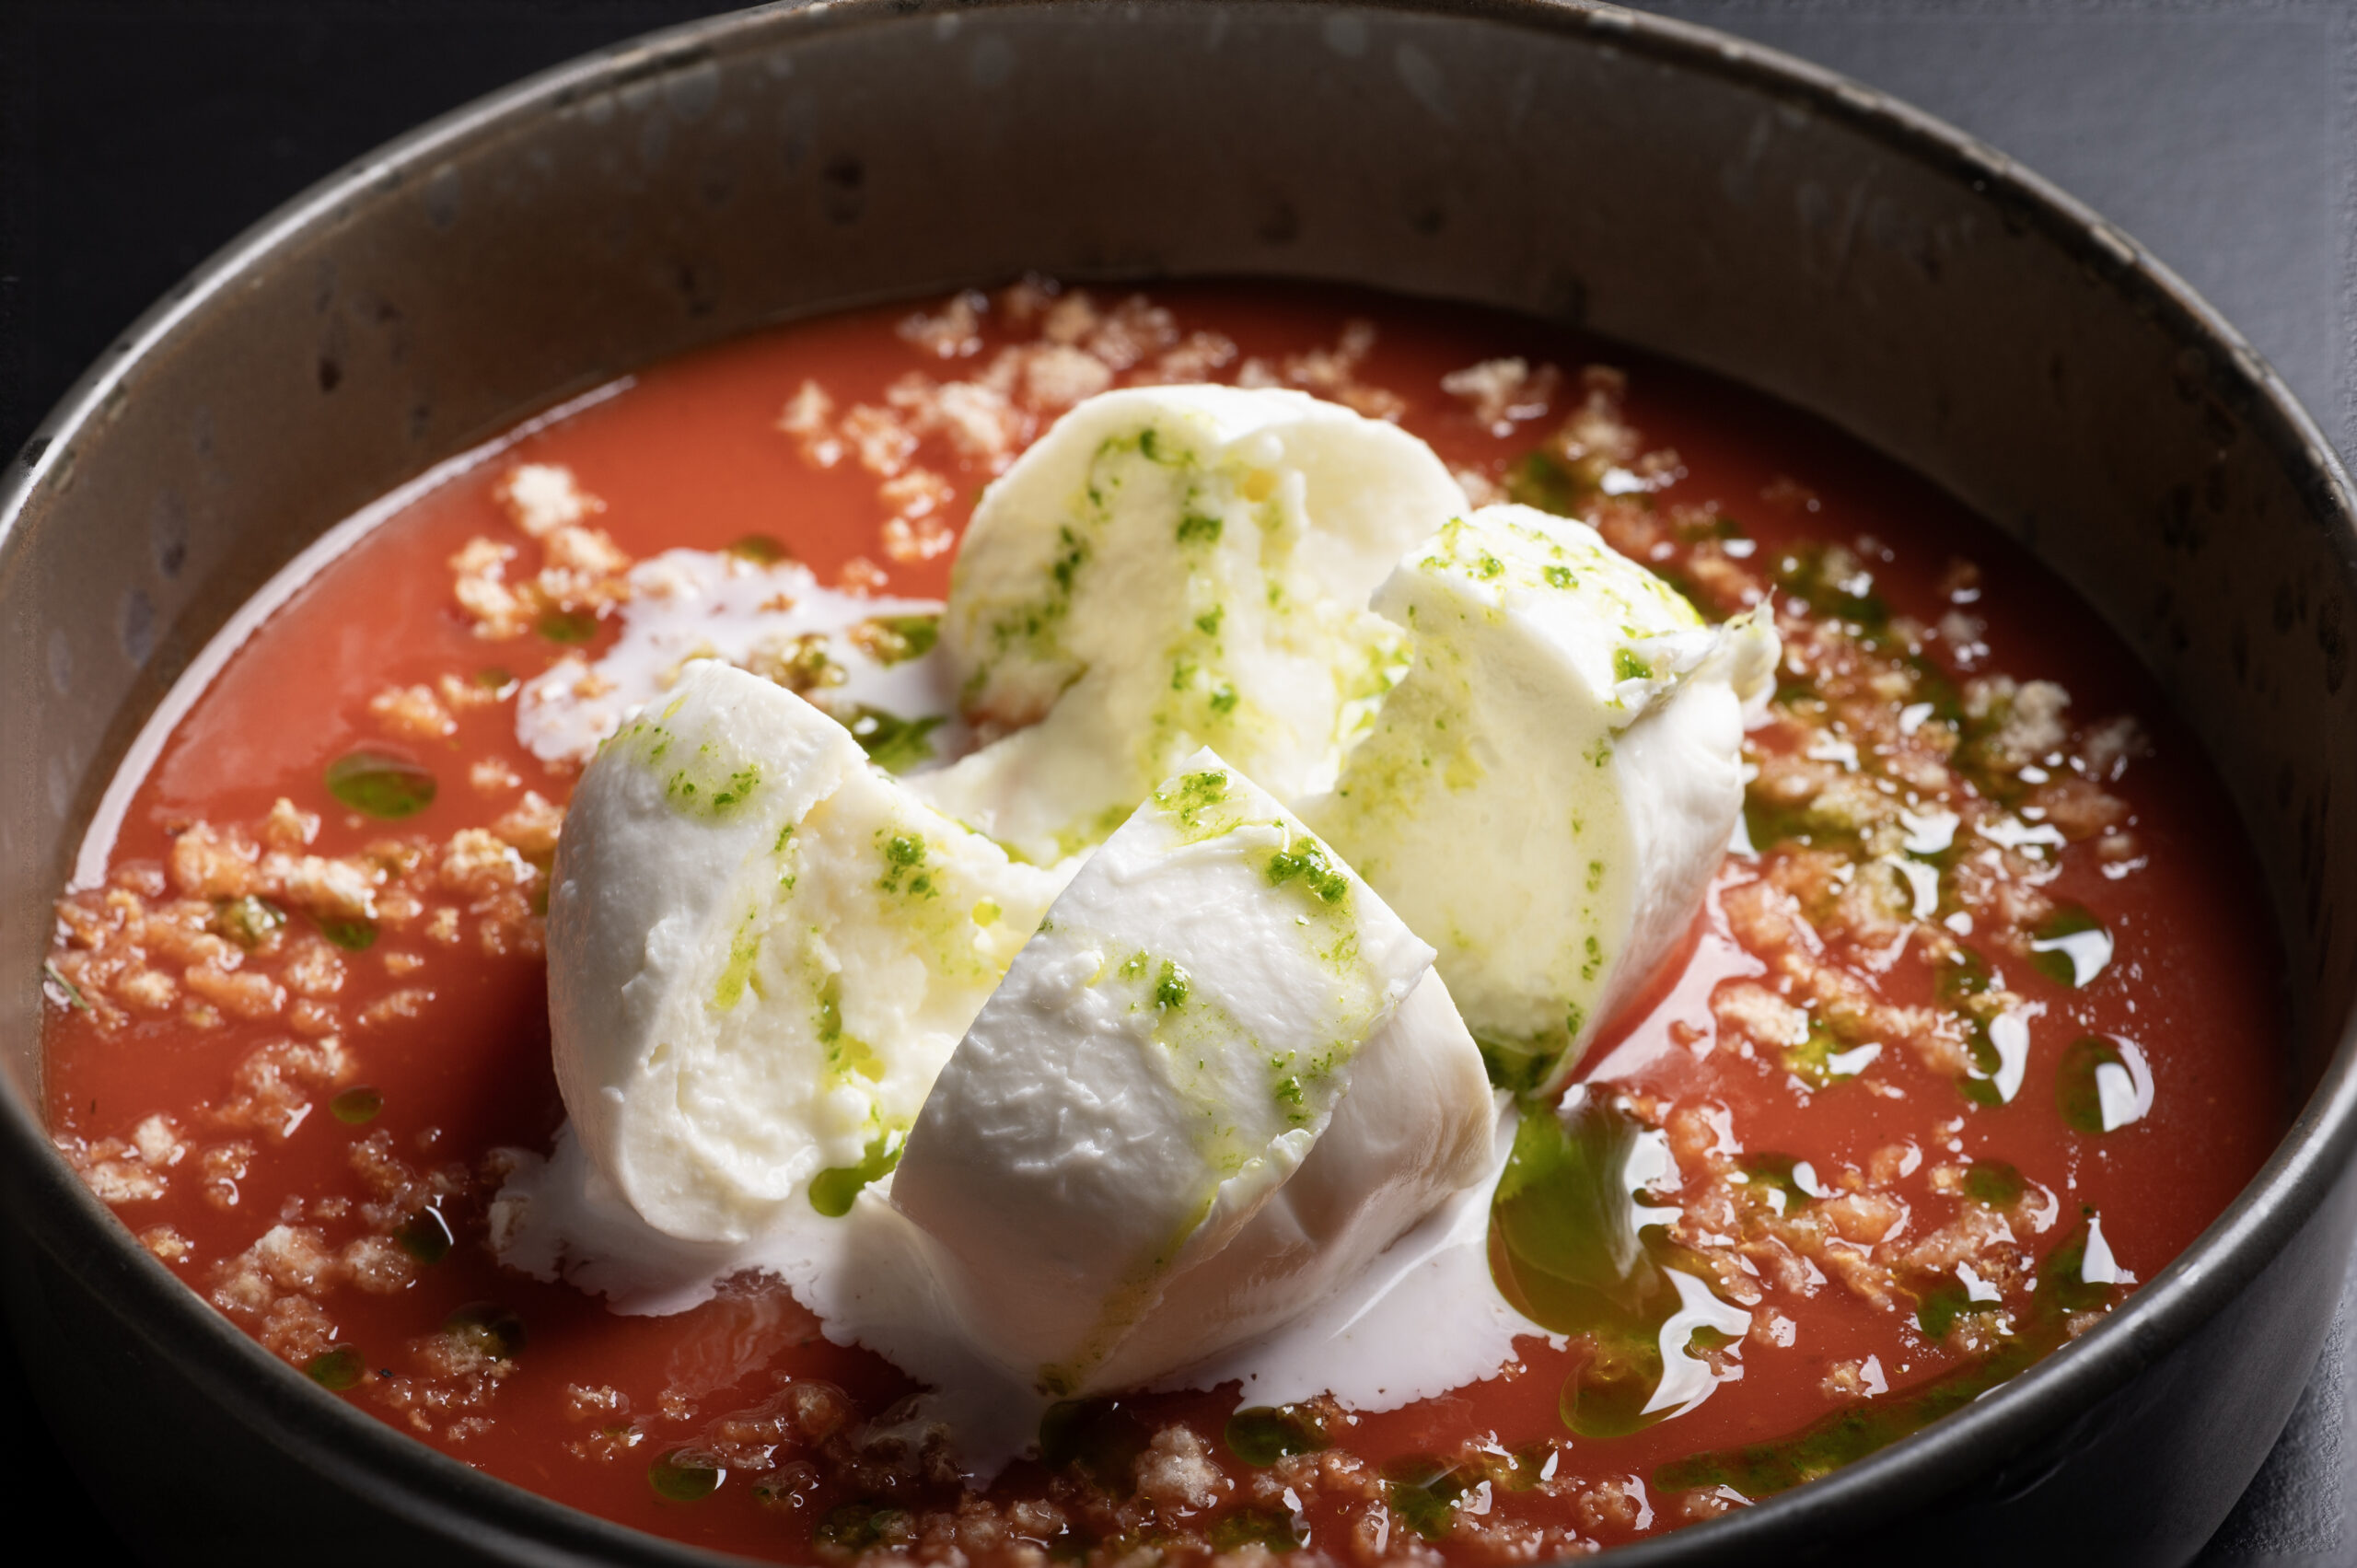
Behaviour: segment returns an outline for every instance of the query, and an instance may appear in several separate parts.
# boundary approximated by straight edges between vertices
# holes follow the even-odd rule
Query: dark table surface
[[[0,0],[0,451],[9,451],[121,328],[217,247],[303,186],[420,121],[573,53],[724,7],[673,0]],[[2120,224],[2223,311],[2275,365],[2345,455],[2357,454],[2357,0],[1655,0],[1640,7],[1724,29],[1825,64],[1949,119],[2050,178]],[[2202,1568],[2351,1568],[2357,1561],[2357,1272],[2328,1342],[2283,1440],[2201,1561]],[[13,1357],[0,1351],[0,1432],[20,1457],[0,1470],[0,1498],[28,1504],[84,1497],[52,1452]],[[105,1561],[98,1539],[80,1532],[83,1561]]]

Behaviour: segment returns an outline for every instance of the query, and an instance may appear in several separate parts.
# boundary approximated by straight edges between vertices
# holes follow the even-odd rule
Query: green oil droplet
[[[387,820],[411,817],[434,803],[438,786],[433,773],[415,761],[393,753],[363,748],[348,752],[330,763],[324,772],[325,787],[337,801],[354,810]]]
[[[922,656],[937,644],[940,619],[938,614],[873,618],[865,623],[865,634],[859,639],[870,656],[888,667]]]
[[[338,1345],[313,1357],[305,1366],[305,1371],[313,1380],[330,1390],[341,1392],[354,1388],[362,1380],[366,1369],[365,1360],[354,1346]]]
[[[1508,500],[1559,516],[1574,516],[1584,494],[1589,489],[1573,470],[1545,450],[1532,450],[1512,464],[1504,475],[1504,485]]]
[[[1209,1542],[1216,1551],[1232,1551],[1248,1545],[1260,1545],[1275,1553],[1299,1550],[1306,1542],[1290,1512],[1271,1508],[1244,1507],[1230,1513],[1213,1523],[1209,1532]]]
[[[586,612],[551,610],[542,615],[537,625],[540,634],[550,641],[564,645],[586,643],[596,636],[598,627],[598,617]]]
[[[219,904],[211,923],[216,932],[249,951],[261,947],[287,923],[285,912],[269,900],[250,895]]]
[[[909,720],[874,707],[862,706],[855,708],[844,724],[876,766],[894,774],[902,773],[933,758],[934,752],[928,735],[944,722],[938,715]]]
[[[514,1311],[494,1303],[478,1302],[460,1307],[445,1320],[444,1330],[483,1354],[499,1359],[512,1360],[521,1352],[527,1338],[524,1322]]]
[[[2113,953],[2113,940],[2104,923],[2082,904],[2061,903],[2032,930],[2031,962],[2048,979],[2060,985],[2079,989],[2092,983],[2108,966]]]
[[[1134,1487],[1134,1461],[1146,1450],[1153,1430],[1134,1412],[1115,1400],[1062,1400],[1050,1407],[1042,1418],[1038,1437],[1041,1463],[1051,1471],[1076,1467],[1108,1493],[1126,1496]]]
[[[791,558],[791,552],[780,540],[767,533],[754,532],[740,537],[726,546],[726,552],[758,564],[770,565]]]
[[[1470,1480],[1459,1468],[1432,1456],[1418,1455],[1395,1458],[1382,1466],[1387,1504],[1393,1515],[1426,1541],[1439,1541],[1448,1535],[1454,1521],[1456,1501],[1470,1489]]]
[[[335,946],[354,952],[365,951],[374,944],[378,931],[373,922],[363,920],[323,920],[319,922],[319,930]]]
[[[896,1131],[879,1135],[869,1143],[858,1166],[824,1168],[812,1179],[809,1190],[811,1206],[826,1217],[839,1218],[848,1214],[860,1191],[895,1168],[906,1133]]]
[[[1225,1425],[1225,1439],[1229,1449],[1247,1463],[1262,1469],[1283,1458],[1325,1450],[1331,1442],[1315,1411],[1305,1405],[1290,1404],[1275,1407],[1256,1407],[1237,1410]]]
[[[2057,1069],[2056,1092],[2058,1107],[2066,1123],[2079,1132],[2098,1136],[2107,1131],[2102,1080],[2104,1067],[2111,1068],[2132,1087],[2125,1059],[2114,1041],[2091,1034],[2077,1040],[2065,1051]]]
[[[1573,1432],[1597,1437],[1625,1434],[1666,1418],[1666,1411],[1645,1412],[1665,1372],[1659,1341],[1662,1328],[1682,1306],[1672,1272],[1708,1280],[1708,1269],[1686,1249],[1669,1240],[1664,1225],[1648,1222],[1637,1156],[1645,1131],[1627,1110],[1599,1097],[1581,1093],[1562,1112],[1527,1105],[1492,1206],[1489,1253],[1493,1279],[1507,1300],[1537,1324],[1584,1342],[1585,1357],[1562,1387],[1558,1410]]]
[[[907,1510],[869,1502],[859,1502],[842,1505],[830,1510],[813,1533],[819,1543],[853,1554],[873,1547],[908,1544],[914,1538],[913,1516]]]
[[[2068,1341],[2068,1318],[2116,1300],[2119,1286],[2085,1282],[2083,1270],[2090,1228],[2084,1224],[2041,1262],[2029,1318],[1988,1358],[1950,1371],[1910,1388],[1846,1407],[1779,1439],[1690,1456],[1656,1468],[1652,1478],[1656,1491],[1675,1493],[1728,1486],[1754,1500],[1792,1488],[1866,1457],[1951,1413],[2029,1367]]]
[[[674,1502],[688,1503],[697,1502],[713,1494],[725,1481],[727,1471],[714,1457],[694,1449],[675,1449],[656,1458],[647,1470],[650,1485],[659,1497]]]
[[[381,1093],[372,1087],[357,1086],[338,1094],[330,1101],[330,1111],[338,1120],[350,1125],[363,1125],[374,1120],[381,1110],[383,1102]]]
[[[414,1213],[393,1232],[394,1239],[416,1260],[429,1265],[438,1263],[448,1254],[454,1239],[447,1224],[437,1210],[428,1206]]]

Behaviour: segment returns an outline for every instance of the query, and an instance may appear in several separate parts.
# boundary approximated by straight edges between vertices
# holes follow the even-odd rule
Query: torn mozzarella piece
[[[917,785],[931,801],[1038,863],[1051,863],[1101,841],[1190,751],[1206,744],[1284,801],[1322,791],[1403,664],[1400,633],[1365,608],[1367,597],[1406,551],[1465,505],[1461,490],[1425,444],[1390,425],[1295,391],[1190,386],[1111,391],[1078,404],[991,487],[977,508],[956,563],[940,636],[970,721],[1013,734]]]
[[[1055,893],[1054,875],[1012,864],[994,844],[934,812],[871,767],[845,728],[782,688],[714,661],[702,661],[598,752],[575,790],[554,866],[548,914],[551,1015],[559,1088],[592,1162],[651,1225],[679,1238],[736,1242],[758,1231],[783,1203],[842,1202],[888,1166],[939,1069]]]
[[[1494,1107],[1477,1051],[1430,965],[1432,950],[1271,796],[1202,750],[1088,860],[958,1046],[916,1121],[892,1186],[892,1202],[923,1229],[969,1332],[988,1355],[1053,1398],[1140,1384],[1269,1330],[1318,1299],[1485,1168]]]
[[[1489,506],[1454,522],[1410,555],[1376,595],[1376,609],[1415,634],[1414,664],[1348,762],[1334,794],[1304,813],[1414,930],[1439,947],[1438,968],[1503,1081],[1561,1085],[1598,1026],[1645,982],[1687,931],[1739,818],[1744,704],[1766,693],[1780,650],[1772,627],[1752,615],[1713,628],[1666,583],[1609,549],[1590,527],[1521,506]]]

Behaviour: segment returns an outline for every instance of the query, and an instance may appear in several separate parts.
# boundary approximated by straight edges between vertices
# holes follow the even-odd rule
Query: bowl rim
[[[83,1186],[51,1144],[44,1119],[11,1082],[0,1096],[0,1135],[24,1238],[71,1273],[104,1283],[125,1324],[210,1398],[250,1417],[249,1428],[354,1493],[389,1502],[418,1522],[528,1562],[571,1562],[586,1551],[615,1562],[680,1564],[749,1561],[608,1520],[474,1469],[322,1389],[260,1346],[136,1243],[122,1222]],[[1825,1477],[1710,1520],[1614,1550],[1631,1565],[1683,1561],[1791,1540],[1815,1518],[1876,1519],[1936,1499],[1974,1469],[1956,1460],[2019,1450],[2071,1414],[2084,1414],[2199,1330],[2296,1237],[2357,1153],[2357,1014],[2266,1162],[2216,1220],[2100,1325],[1958,1412]],[[1579,37],[1674,70],[1707,75],[1827,119],[2001,205],[2189,345],[2224,352],[2217,386],[2301,487],[2349,577],[2357,579],[2357,489],[2318,424],[2252,346],[2183,280],[2092,209],[1993,148],[1929,114],[1829,70],[1707,27],[1585,0],[1278,0],[1293,11],[1346,10]],[[575,103],[744,46],[748,35],[787,46],[844,30],[1077,7],[1074,0],[960,0],[955,9],[904,0],[788,0],[676,25],[592,51],[459,106],[369,151],[303,190],[221,247],[123,331],[56,403],[0,471],[0,563],[13,554],[27,505],[122,394],[138,365],[274,252],[428,174],[435,163]]]

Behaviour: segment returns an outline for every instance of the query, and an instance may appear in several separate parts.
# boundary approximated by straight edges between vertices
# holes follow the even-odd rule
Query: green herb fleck
[[[884,890],[897,892],[904,889],[912,896],[931,896],[935,891],[931,876],[923,870],[927,862],[928,845],[922,836],[911,833],[893,834],[882,846],[887,870],[877,885]]]
[[[2107,1131],[2099,1071],[2107,1064],[2124,1074],[2127,1071],[2124,1056],[2114,1042],[2099,1035],[2087,1035],[2073,1042],[2065,1051],[2058,1066],[2056,1083],[2057,1105],[2065,1122],[2078,1132],[2099,1135]]]
[[[330,1102],[330,1112],[339,1121],[350,1125],[364,1125],[372,1121],[380,1113],[383,1103],[382,1094],[373,1087],[356,1086],[339,1093]]]
[[[791,552],[780,540],[767,533],[752,532],[742,536],[726,546],[726,552],[760,565],[771,565],[791,558]]]
[[[251,894],[217,905],[211,924],[216,933],[250,951],[267,944],[286,923],[286,912],[268,900]]]
[[[448,1225],[437,1209],[428,1206],[415,1212],[392,1232],[394,1239],[417,1260],[429,1265],[440,1262],[450,1251],[454,1239]]]
[[[1350,889],[1347,876],[1334,867],[1318,841],[1304,837],[1271,854],[1264,871],[1271,886],[1281,886],[1296,881],[1322,904],[1338,905],[1347,899]]]
[[[1202,814],[1213,807],[1225,803],[1227,798],[1228,779],[1225,772],[1213,769],[1183,774],[1171,785],[1156,791],[1154,798],[1156,805],[1178,819],[1183,830],[1191,831],[1196,828]]]
[[[514,1360],[523,1349],[528,1335],[522,1318],[512,1310],[492,1302],[474,1302],[457,1308],[445,1321],[444,1331],[482,1355],[503,1360]]]
[[[1174,1011],[1182,1008],[1188,1001],[1191,987],[1191,978],[1184,969],[1170,960],[1164,960],[1154,989],[1157,1009]]]
[[[939,615],[916,615],[911,616],[871,618],[854,638],[877,661],[888,667],[924,656],[934,648],[938,639]]]
[[[1234,1510],[1213,1523],[1208,1533],[1209,1543],[1215,1551],[1227,1552],[1248,1546],[1260,1546],[1274,1553],[1296,1551],[1303,1545],[1302,1536],[1295,1530],[1293,1515],[1285,1510],[1248,1506]]]

